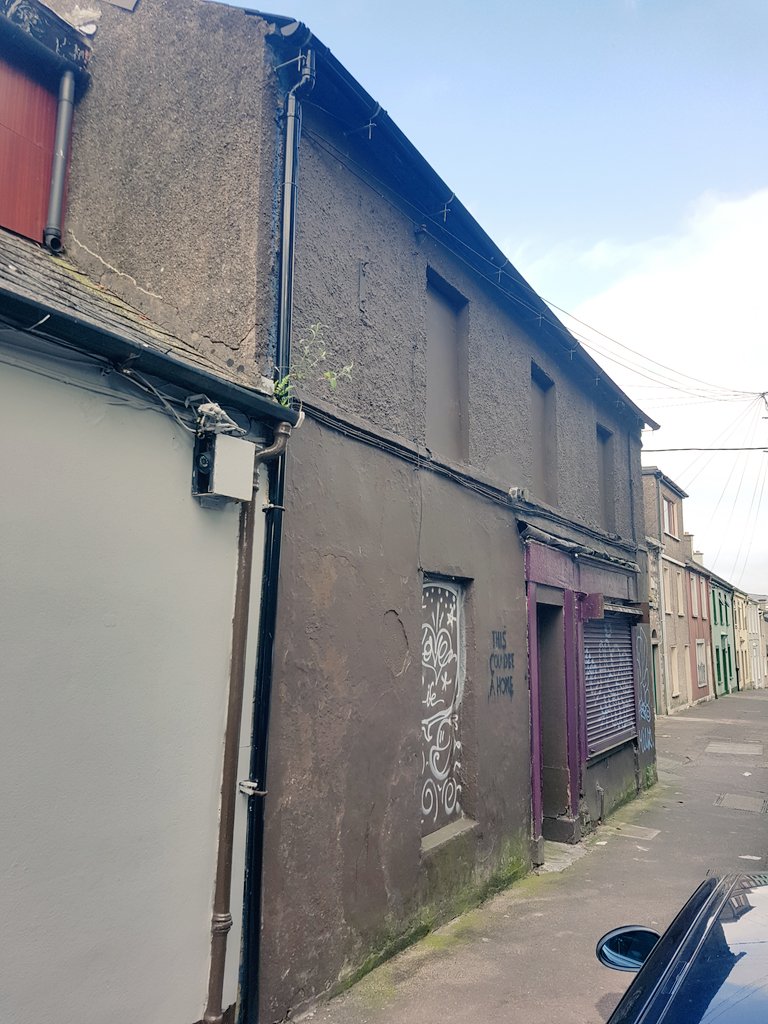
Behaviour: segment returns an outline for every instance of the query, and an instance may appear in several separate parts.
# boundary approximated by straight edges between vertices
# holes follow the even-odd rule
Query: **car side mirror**
[[[607,933],[598,942],[596,948],[596,956],[602,964],[613,969],[624,971],[639,971],[660,938],[659,934],[651,929],[640,926],[623,926]]]

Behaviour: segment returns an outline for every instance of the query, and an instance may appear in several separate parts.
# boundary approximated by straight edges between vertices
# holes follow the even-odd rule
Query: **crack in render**
[[[131,281],[138,291],[149,296],[165,301],[162,295],[146,289],[139,285],[135,278],[129,274],[120,270],[109,263],[77,238],[72,230],[68,230],[68,233],[77,246],[85,251],[100,262],[107,270]]]

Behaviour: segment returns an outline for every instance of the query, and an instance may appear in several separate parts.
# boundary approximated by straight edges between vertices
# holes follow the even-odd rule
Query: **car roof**
[[[609,1024],[739,1024],[766,1024],[768,1020],[768,874],[740,874],[705,879],[661,938],[611,1018]]]

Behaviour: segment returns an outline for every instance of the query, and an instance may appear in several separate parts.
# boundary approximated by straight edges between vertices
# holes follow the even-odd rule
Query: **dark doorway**
[[[654,705],[656,715],[666,714],[666,707],[663,707],[660,701],[661,696],[658,685],[660,660],[659,659],[659,644],[655,637],[655,630],[652,640],[652,663],[653,683]]]
[[[565,643],[563,606],[537,603],[536,616],[538,652],[541,752],[542,833],[545,839],[566,842],[574,842],[573,823],[570,814],[570,780],[568,752],[567,705],[565,674]]]

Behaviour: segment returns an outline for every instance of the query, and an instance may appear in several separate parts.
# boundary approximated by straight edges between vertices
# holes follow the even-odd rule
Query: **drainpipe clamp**
[[[238,788],[241,793],[247,796],[267,796],[267,790],[260,790],[257,783],[249,780],[239,781]]]

